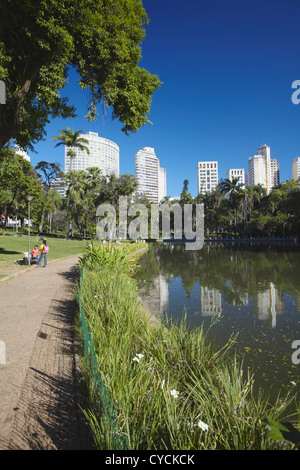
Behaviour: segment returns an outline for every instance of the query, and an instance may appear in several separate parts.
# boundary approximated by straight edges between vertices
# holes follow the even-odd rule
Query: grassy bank
[[[290,447],[289,442],[272,440],[267,435],[266,419],[277,420],[283,416],[292,398],[288,396],[277,400],[271,404],[267,396],[253,397],[254,380],[236,360],[231,350],[234,338],[221,350],[216,350],[208,333],[199,328],[188,332],[184,320],[180,326],[151,321],[149,314],[139,299],[136,284],[131,276],[136,266],[135,252],[143,244],[95,246],[86,252],[80,265],[85,266],[81,289],[82,308],[93,338],[100,373],[117,419],[117,433],[125,439],[128,449],[186,450],[191,449],[281,449]],[[86,411],[91,427],[96,449],[113,449],[111,435],[107,431],[107,421],[92,408]],[[90,389],[91,398],[94,392]]]

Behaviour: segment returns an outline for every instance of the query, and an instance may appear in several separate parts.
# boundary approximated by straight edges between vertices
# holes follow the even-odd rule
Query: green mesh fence
[[[92,334],[89,330],[82,306],[81,290],[84,276],[85,267],[83,267],[80,274],[79,298],[80,316],[81,331],[83,344],[85,363],[89,374],[91,393],[91,410],[98,421],[102,423],[102,427],[106,435],[109,436],[108,441],[110,442],[111,450],[124,450],[128,448],[124,436],[120,434],[119,425],[109,395],[100,374],[97,358],[94,347]]]

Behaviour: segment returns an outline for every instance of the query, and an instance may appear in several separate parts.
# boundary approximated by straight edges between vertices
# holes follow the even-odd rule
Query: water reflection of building
[[[160,311],[164,311],[168,309],[169,302],[169,298],[168,281],[161,275],[159,275],[159,295],[160,307]]]
[[[276,325],[276,316],[282,314],[283,310],[283,295],[275,286],[271,281],[268,288],[262,292],[258,292],[257,297],[254,301],[254,309],[257,313],[258,319],[265,322],[271,320],[271,325],[273,329]]]
[[[154,313],[166,311],[168,310],[169,302],[169,295],[168,282],[163,275],[160,275],[153,280],[153,287],[147,292],[147,296],[144,291],[143,293],[143,288],[140,289],[144,302],[149,309]]]
[[[225,285],[228,289],[228,295],[233,294],[230,299],[230,304],[234,306],[236,305],[247,306],[249,303],[249,294],[245,292],[242,292],[235,288],[231,280],[227,280],[225,284]]]
[[[215,314],[218,314],[222,312],[221,303],[221,294],[219,290],[212,288],[212,289],[205,286],[204,287],[200,286],[200,304],[201,312],[203,316],[211,316]]]

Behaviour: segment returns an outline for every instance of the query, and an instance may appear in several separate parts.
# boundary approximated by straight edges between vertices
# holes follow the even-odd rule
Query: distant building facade
[[[248,183],[251,186],[261,184],[266,190],[268,195],[270,193],[271,189],[275,186],[279,184],[279,165],[277,159],[271,159],[271,154],[270,147],[265,144],[258,148],[258,153],[252,157],[249,157],[248,168],[249,166],[248,175],[249,180]]]
[[[300,177],[300,157],[295,157],[297,158],[294,158],[292,166],[292,177],[296,182]]]
[[[215,190],[218,184],[218,161],[200,161],[197,165],[197,172],[198,190],[198,194],[204,194],[209,193]]]
[[[14,152],[15,156],[16,154],[21,156],[26,160],[29,162],[30,162],[30,157],[27,152],[23,150],[17,145],[15,145],[14,148]]]
[[[159,167],[159,172],[158,191],[158,200],[159,202],[167,195],[167,191],[166,172],[166,168]]]
[[[236,179],[238,179],[238,181],[244,188],[245,184],[245,170],[243,169],[229,169],[226,173],[226,178],[231,181],[235,178]]]
[[[279,185],[280,181],[279,172],[279,164],[277,160],[278,159],[272,159],[270,160],[271,170],[271,188],[272,188]]]
[[[64,181],[63,178],[59,177],[57,177],[51,182],[50,187],[50,188],[55,190],[59,192],[62,197],[64,197],[66,196],[66,192],[68,187]]]
[[[137,183],[136,195],[144,195],[152,202],[159,203],[162,198],[166,195],[166,169],[160,167],[160,162],[155,153],[154,147],[145,147],[139,150],[135,156],[135,176]]]
[[[119,178],[119,148],[117,144],[105,138],[98,136],[98,133],[94,132],[89,132],[85,134],[80,134],[80,137],[86,139],[89,143],[84,145],[89,148],[90,154],[88,154],[86,150],[81,150],[74,147],[75,157],[71,158],[67,153],[68,153],[69,148],[65,146],[65,173],[71,169],[76,171],[85,170],[91,167],[95,167],[99,168],[104,176],[112,174]]]

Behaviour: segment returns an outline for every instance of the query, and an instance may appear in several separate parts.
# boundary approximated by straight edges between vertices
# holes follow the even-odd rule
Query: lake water
[[[205,244],[201,250],[187,252],[184,245],[172,244],[150,243],[148,252],[139,260],[141,266],[136,275],[138,282],[140,296],[153,313],[160,312],[165,316],[179,323],[185,313],[189,329],[203,324],[207,329],[215,314],[220,314],[220,321],[213,328],[214,339],[220,346],[226,343],[232,334],[238,333],[236,350],[241,357],[245,357],[245,367],[249,367],[254,371],[256,384],[266,390],[291,389],[300,391],[300,365],[293,364],[292,355],[298,351],[292,348],[293,341],[300,340],[300,249],[295,246],[258,245],[253,247],[233,245],[225,246],[221,244]]]

